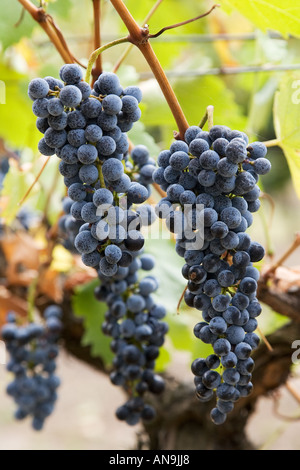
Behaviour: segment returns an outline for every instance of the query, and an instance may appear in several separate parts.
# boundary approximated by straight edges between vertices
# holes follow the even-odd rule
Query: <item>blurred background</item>
[[[169,78],[190,125],[198,125],[209,105],[214,106],[214,122],[247,132],[251,141],[275,142],[268,148],[273,170],[262,181],[262,207],[249,231],[252,238],[263,244],[267,252],[262,269],[276,261],[287,251],[299,229],[300,197],[300,111],[295,95],[300,83],[300,32],[292,21],[288,25],[273,21],[273,30],[263,16],[255,17],[245,1],[239,9],[236,1],[220,1],[221,6],[204,19],[170,31],[151,41],[154,49]],[[37,152],[39,137],[27,92],[28,83],[32,78],[50,75],[57,78],[63,60],[40,26],[17,0],[1,0],[0,25],[0,177],[0,240],[2,269],[0,275],[0,324],[4,322],[7,310],[13,308],[26,317],[27,307],[23,289],[29,288],[41,263],[45,260],[49,243],[47,233],[57,222],[65,189],[58,171],[58,158],[52,157],[49,161]],[[111,384],[106,376],[63,350],[59,359],[58,370],[62,380],[56,410],[42,433],[38,434],[31,430],[28,422],[18,423],[13,420],[14,404],[4,391],[9,378],[4,366],[0,364],[0,449],[45,449],[133,449],[143,430],[138,426],[131,428],[115,419],[115,409],[124,401],[123,393]],[[170,332],[157,368],[184,382],[191,382],[190,361],[206,352],[193,336],[193,326],[198,320],[199,312],[181,306],[180,316],[176,312],[177,303],[185,286],[181,273],[182,261],[176,254],[172,240],[150,240],[146,244],[147,252],[154,254],[157,260],[155,273],[161,282],[156,298],[167,307]],[[300,370],[296,363],[291,370],[292,393],[285,385],[258,400],[246,428],[247,437],[256,448],[267,450],[300,450],[299,396]],[[138,50],[132,49],[117,71],[123,87],[133,84],[139,85],[143,91],[142,118],[128,134],[133,143],[147,145],[153,158],[171,143],[176,123],[146,62]],[[40,292],[59,304],[63,298],[63,277],[74,288],[72,303],[75,317],[83,319],[86,330],[82,343],[91,348],[92,356],[111,360],[108,346],[98,333],[99,317],[95,323],[90,316],[96,307],[91,294],[95,276],[58,242]],[[31,3],[36,7],[42,6],[55,21],[74,56],[85,66],[94,47],[93,24],[93,2],[89,0],[51,0]],[[214,4],[209,1],[181,0],[163,0],[148,22],[152,34],[165,26],[192,18],[206,11]],[[101,39],[103,45],[126,34],[126,29],[109,1],[101,0]],[[259,325],[264,335],[270,335],[291,321],[264,303]],[[280,275],[296,287],[300,285],[300,250],[295,249],[283,263],[287,270]],[[155,0],[126,0],[126,5],[140,25],[155,4]],[[111,71],[126,49],[127,45],[119,45],[103,53],[103,70]],[[152,199],[157,202],[160,196],[153,190]],[[154,230],[166,230],[157,223]]]

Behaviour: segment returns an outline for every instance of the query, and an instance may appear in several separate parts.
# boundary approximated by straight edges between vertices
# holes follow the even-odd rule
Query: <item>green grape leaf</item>
[[[211,105],[214,106],[214,123],[222,125],[225,124],[230,128],[243,130],[247,121],[240,108],[235,102],[233,92],[227,88],[222,78],[213,76],[208,76],[195,79],[188,79],[177,81],[174,87],[175,92],[182,106],[184,112],[191,126],[192,125],[197,125],[201,120],[206,110],[207,106]]]
[[[255,139],[260,135],[263,135],[273,113],[273,108],[274,94],[278,87],[278,81],[275,77],[271,77],[265,82],[263,82],[262,86],[258,90],[253,96],[251,105],[248,116],[247,130],[250,140]]]
[[[67,19],[71,10],[73,5],[71,0],[47,0],[47,7],[46,9],[49,14],[54,14],[61,17],[65,19]]]
[[[128,134],[129,137],[132,142],[135,146],[138,145],[145,145],[148,149],[151,156],[156,159],[157,155],[159,154],[160,150],[159,146],[155,143],[154,138],[147,132],[145,127],[141,121],[137,122],[136,122],[132,129]]]
[[[187,315],[186,310],[184,313],[180,313],[180,315],[169,315],[167,319],[170,328],[168,334],[171,341],[176,350],[181,350],[190,351],[191,345],[193,338],[193,334],[191,326],[187,320]]]
[[[165,371],[167,366],[171,361],[171,355],[169,351],[164,347],[161,347],[159,351],[159,356],[156,360],[155,363],[155,371],[159,373],[163,372]]]
[[[190,348],[191,356],[191,361],[192,361],[197,358],[205,358],[214,353],[212,345],[204,343],[200,340],[194,337]],[[203,320],[198,320],[201,321]]]
[[[295,36],[300,37],[300,4],[294,0],[285,0],[283,3],[282,0],[220,0],[221,7],[226,6],[228,11],[237,10],[259,28],[264,31],[271,30],[276,30],[284,36],[286,37],[290,34]]]
[[[276,135],[280,146],[284,153],[288,163],[295,190],[300,199],[300,129],[299,125],[300,119],[300,76],[299,72],[285,74],[285,75],[281,81],[279,89],[275,94],[274,109],[274,123]]]
[[[186,285],[186,283],[181,273],[182,264],[182,260],[176,253],[175,248],[175,244],[172,240],[166,239],[155,239],[151,240],[147,240],[146,247],[147,253],[151,254],[155,257],[156,263],[154,268],[150,273],[158,279],[159,279],[159,288],[156,294],[158,302],[166,307],[168,311],[171,315],[176,313],[177,309],[177,304]]]
[[[262,314],[259,319],[259,323],[260,329],[265,335],[269,335],[275,332],[285,325],[289,323],[290,321],[286,316],[279,314],[273,310],[266,304],[262,303],[263,310]]]
[[[184,55],[184,51],[191,46],[189,40],[184,38],[184,35],[204,33],[206,26],[206,22],[200,20],[181,27],[166,31],[163,35],[153,40],[152,44],[160,62],[165,69],[173,66],[174,59]],[[183,2],[180,0],[169,0],[166,2],[162,2],[157,9],[148,22],[150,33],[155,34],[163,28],[169,25],[175,24],[182,20],[182,21],[190,19],[205,12],[208,9],[204,2]],[[145,0],[141,1],[131,0],[126,0],[126,6],[141,26],[146,17],[152,9],[155,3],[153,0]],[[172,38],[181,35],[181,40],[172,42]],[[139,51],[134,51],[130,54],[138,56]],[[127,31],[123,23],[121,26],[123,32]]]
[[[36,128],[36,118],[33,114],[32,109],[32,101],[28,98],[27,91],[29,80],[26,76],[22,75],[0,63],[0,77],[2,88],[2,97],[0,105],[0,120],[1,124],[0,131],[0,138],[2,138],[14,149],[20,149],[28,147],[36,151],[38,142],[42,136]]]
[[[113,358],[113,354],[110,348],[110,339],[102,333],[101,326],[104,320],[104,316],[108,306],[104,303],[97,301],[94,295],[94,289],[99,285],[99,281],[96,280],[82,286],[77,287],[72,298],[72,307],[75,315],[83,319],[83,321],[85,332],[82,338],[82,346],[91,346],[91,355],[95,357],[100,357],[106,366],[110,366]]]
[[[1,3],[0,28],[0,42],[3,48],[5,49],[10,46],[17,43],[24,37],[30,37],[34,28],[36,25],[36,23],[28,12],[24,12],[21,19],[22,10],[22,6],[17,2],[10,0],[2,0]]]
[[[300,145],[298,149],[291,148],[286,145],[281,145],[283,151],[288,164],[293,183],[296,193],[300,199]]]
[[[173,86],[176,95],[180,103],[190,125],[197,125],[201,120],[205,113],[207,106],[211,105],[214,106],[214,122],[217,124],[225,124],[234,129],[244,130],[246,123],[246,119],[239,106],[235,103],[233,92],[227,88],[222,78],[213,76],[176,80]],[[146,108],[143,114],[143,121],[146,126],[175,126],[173,117],[157,85],[153,80],[153,85],[148,87],[144,92],[144,103]],[[227,112],[230,108],[230,113]]]

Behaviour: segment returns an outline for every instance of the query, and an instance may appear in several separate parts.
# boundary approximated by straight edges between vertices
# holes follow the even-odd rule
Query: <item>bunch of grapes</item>
[[[194,336],[213,347],[213,354],[206,358],[196,358],[192,365],[197,396],[202,401],[209,401],[215,394],[217,399],[216,407],[210,412],[214,424],[223,424],[238,398],[250,395],[253,386],[251,381],[254,362],[250,355],[260,342],[255,332],[261,308],[256,296],[259,272],[253,264],[264,258],[264,248],[245,232],[253,224],[253,215],[260,207],[260,189],[257,183],[260,175],[266,175],[272,166],[266,157],[267,148],[260,141],[250,144],[245,133],[230,129],[225,126],[213,126],[208,133],[195,125],[186,130],[185,141],[174,141],[169,150],[162,151],[158,158],[158,166],[153,175],[153,179],[168,195],[157,205],[157,214],[166,220],[167,227],[176,234],[176,251],[186,261],[181,272],[188,282],[184,297],[186,304],[201,311],[203,319],[194,328]]]
[[[115,385],[121,386],[129,393],[130,399],[116,410],[116,417],[130,425],[136,425],[141,419],[150,420],[154,418],[155,412],[154,408],[144,402],[143,396],[147,392],[158,394],[164,390],[164,380],[154,371],[155,361],[159,355],[159,349],[164,343],[164,337],[168,330],[168,324],[162,321],[166,314],[165,307],[157,305],[152,295],[158,288],[157,278],[149,274],[140,280],[138,275],[140,270],[151,271],[155,263],[152,255],[144,254],[139,251],[131,253],[126,263],[119,267],[117,274],[110,278],[100,275],[102,283],[95,293],[97,299],[106,302],[109,308],[106,314],[104,323],[102,327],[104,334],[112,337],[111,348],[116,355],[113,362],[113,371],[110,375],[111,382]]]
[[[55,374],[56,366],[56,362],[59,352],[58,342],[62,327],[61,318],[62,312],[60,308],[54,305],[50,305],[44,312],[45,320],[45,325],[34,323],[32,322],[25,326],[19,326],[17,323],[17,318],[14,312],[9,312],[7,322],[2,329],[1,333],[10,357],[7,366],[7,370],[15,376],[14,380],[7,386],[7,392],[14,400],[17,406],[15,417],[18,420],[22,420],[30,416],[32,419],[32,427],[36,430],[41,430],[47,417],[52,414],[57,398],[57,389],[60,384],[60,380]]]
[[[150,271],[154,266],[153,257],[143,254],[144,238],[141,228],[152,224],[156,217],[153,207],[145,203],[151,192],[152,176],[156,168],[156,163],[150,156],[148,149],[143,144],[130,149],[127,133],[141,116],[139,106],[142,96],[140,89],[133,86],[122,89],[117,75],[110,73],[102,73],[92,88],[82,80],[81,69],[76,65],[65,65],[60,72],[61,82],[49,77],[34,80],[30,83],[28,93],[34,101],[33,111],[37,118],[37,127],[44,135],[39,144],[39,150],[45,155],[56,155],[60,158],[59,169],[67,189],[67,195],[63,200],[64,215],[59,220],[60,233],[64,239],[64,246],[73,252],[79,253],[84,264],[95,269],[101,282],[95,293],[97,299],[108,304],[108,309],[102,329],[104,333],[112,338],[111,349],[116,354],[113,365],[114,369],[110,376],[113,384],[123,387],[130,396],[129,400],[117,410],[117,417],[131,425],[137,424],[140,419],[153,419],[155,410],[144,402],[144,392],[160,393],[164,387],[164,381],[154,371],[156,359],[168,328],[167,324],[161,321],[166,313],[164,308],[156,304],[152,295],[159,287],[156,278],[150,275],[140,280],[138,274],[140,270]]]
[[[58,166],[68,190],[68,197],[65,201],[65,214],[60,223],[60,228],[65,232],[69,233],[77,251],[82,255],[83,262],[88,266],[94,267],[99,265],[103,275],[115,275],[122,255],[120,244],[130,249],[131,245],[143,247],[143,237],[136,229],[131,230],[128,223],[131,216],[128,212],[133,204],[140,204],[146,201],[150,194],[150,185],[155,167],[155,163],[144,146],[137,146],[131,153],[133,163],[129,161],[129,142],[126,134],[141,115],[139,104],[142,98],[140,89],[135,86],[122,89],[117,75],[110,73],[102,73],[92,88],[82,80],[82,72],[79,66],[72,64],[63,66],[60,71],[61,82],[51,77],[33,79],[29,85],[28,94],[34,100],[33,111],[37,118],[37,127],[44,135],[39,144],[39,151],[45,155],[57,155],[61,160]],[[139,170],[139,182],[130,177]]]
[[[72,199],[67,196],[65,196],[62,201],[62,207],[64,214],[59,218],[58,225],[58,231],[61,243],[67,250],[74,254],[78,252],[74,245],[75,239],[81,227],[85,223],[81,220],[76,220],[70,212],[72,206],[74,202]]]

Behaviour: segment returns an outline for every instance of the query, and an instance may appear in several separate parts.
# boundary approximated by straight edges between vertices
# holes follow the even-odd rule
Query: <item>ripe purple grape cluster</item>
[[[63,199],[64,215],[60,218],[59,227],[64,246],[71,251],[79,253],[84,264],[96,270],[101,284],[95,291],[95,297],[109,305],[102,332],[112,338],[111,347],[116,356],[113,362],[114,369],[110,376],[112,384],[123,387],[131,398],[116,411],[117,418],[135,426],[141,419],[148,420],[153,419],[156,410],[144,402],[145,392],[160,393],[164,387],[164,380],[154,372],[155,362],[169,326],[162,320],[166,313],[164,308],[156,304],[152,295],[158,288],[156,277],[149,275],[139,280],[139,270],[151,271],[154,266],[154,258],[144,253],[144,237],[141,232],[141,227],[151,225],[156,217],[154,210],[146,202],[151,192],[152,176],[157,164],[143,144],[130,149],[127,133],[141,116],[139,106],[142,96],[140,88],[133,86],[122,89],[117,75],[110,73],[101,73],[92,90],[82,79],[81,69],[75,65],[65,65],[60,72],[61,82],[49,77],[33,80],[29,86],[29,96],[34,100],[33,111],[38,117],[37,126],[44,135],[39,144],[40,151],[45,155],[57,155],[61,160],[59,167],[69,194]]]
[[[169,150],[162,151],[158,157],[159,168],[153,173],[153,179],[168,194],[159,202],[156,211],[160,218],[164,218],[168,227],[176,236],[176,252],[186,261],[181,271],[188,284],[183,298],[187,305],[202,311],[203,320],[195,326],[193,334],[203,342],[212,345],[213,351],[209,358],[196,358],[192,364],[197,397],[202,401],[210,401],[215,394],[218,402],[211,412],[212,421],[216,424],[223,424],[238,398],[250,395],[253,386],[251,381],[254,362],[250,355],[260,342],[255,332],[261,308],[256,296],[259,271],[253,264],[264,258],[264,248],[245,232],[254,223],[252,214],[260,208],[260,190],[258,184],[259,175],[266,175],[272,166],[266,157],[267,149],[261,142],[250,143],[245,133],[230,129],[225,126],[213,126],[208,133],[195,125],[186,130],[185,141],[174,141]],[[203,231],[200,246],[190,248],[189,243],[195,241],[200,221]]]
[[[82,78],[82,72],[79,66],[72,64],[61,67],[60,74],[62,82],[50,77],[32,80],[28,89],[29,96],[34,100],[33,111],[37,118],[37,127],[44,135],[39,144],[39,151],[45,155],[57,155],[60,159],[59,168],[68,189],[68,198],[64,201],[66,209],[65,215],[60,222],[62,232],[69,233],[77,251],[81,254],[84,264],[93,267],[99,266],[102,273],[106,275],[115,275],[123,254],[120,245],[125,244],[126,248],[139,250],[144,242],[142,234],[134,228],[128,227],[131,216],[128,212],[133,204],[140,204],[146,201],[151,193],[150,185],[155,167],[155,162],[144,145],[138,146],[132,150],[130,159],[127,133],[141,116],[139,104],[142,98],[140,88],[133,86],[122,89],[117,75],[110,73],[102,73],[94,84],[93,90]],[[137,179],[130,177],[138,171],[139,175]]]
[[[137,195],[134,199],[136,205],[141,199],[140,187],[147,198],[150,191],[151,175],[155,169],[155,162],[151,158],[146,147],[138,144],[131,152],[126,155],[126,176],[132,184],[132,191],[125,193],[113,191],[109,186],[103,188],[99,187],[98,181],[94,186],[82,185],[71,185],[68,192],[68,196],[63,199],[63,208],[64,214],[59,221],[59,227],[64,246],[72,252],[80,253],[84,264],[90,267],[100,268],[104,274],[116,272],[118,266],[122,265],[122,250],[126,249],[138,250],[144,245],[144,239],[140,231],[141,226],[151,224],[155,219],[155,213],[150,205],[144,204],[133,210],[132,205],[132,194],[137,190]],[[148,168],[149,173],[146,180],[139,175],[139,164]],[[84,201],[78,201],[78,191],[85,191],[85,197]]]
[[[164,380],[155,371],[155,361],[159,355],[159,349],[164,343],[165,335],[168,330],[168,324],[162,320],[166,314],[166,309],[162,306],[157,304],[152,294],[158,289],[157,279],[150,274],[141,279],[139,277],[139,270],[150,272],[154,267],[155,262],[153,256],[145,254],[141,250],[129,256],[126,265],[119,268],[118,273],[111,278],[100,275],[101,285],[95,292],[96,298],[107,303],[108,308],[102,328],[104,333],[112,338],[111,348],[115,355],[113,362],[113,370],[109,377],[114,385],[120,386],[130,393],[130,397],[125,404],[119,407],[116,412],[116,417],[130,425],[135,425],[141,420],[152,420],[155,416],[155,411],[153,407],[145,403],[144,397],[145,393],[160,394],[164,389]]]
[[[32,428],[38,431],[42,429],[46,418],[52,414],[57,398],[57,389],[60,384],[60,380],[55,374],[56,362],[59,352],[58,342],[62,326],[61,319],[62,311],[58,306],[51,305],[44,311],[45,325],[33,323],[23,326],[17,325],[17,318],[15,312],[10,312],[6,323],[2,329],[1,334],[10,357],[6,369],[16,377],[7,387],[7,392],[14,400],[17,406],[15,417],[18,421],[28,417],[32,417]]]

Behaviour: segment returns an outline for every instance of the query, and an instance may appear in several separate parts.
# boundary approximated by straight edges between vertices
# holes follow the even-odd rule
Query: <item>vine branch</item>
[[[101,13],[101,0],[93,0],[93,4],[94,24],[94,50],[100,49],[101,45],[101,27],[100,23]],[[93,68],[92,74],[94,79],[97,79],[98,77],[102,72],[102,58],[100,53],[96,60],[94,70]]]
[[[205,17],[209,15],[215,8],[220,7],[219,3],[212,6],[212,7],[209,11],[194,18],[187,20],[183,22],[178,23],[162,28],[158,33],[154,34],[149,34],[148,38],[156,38],[158,37],[166,31],[169,30],[173,29],[189,24]]]
[[[206,108],[206,112],[199,124],[199,127],[202,129],[206,123],[207,121],[209,130],[213,127],[213,120],[214,106],[211,105]]]
[[[30,14],[35,21],[38,22],[48,36],[50,40],[53,44],[64,61],[66,63],[73,63],[77,61],[71,53],[63,36],[61,32],[50,15],[48,15],[44,9],[36,7],[30,0],[17,0]]]
[[[149,31],[146,29],[141,29],[125,5],[122,0],[111,0],[112,4],[128,29],[130,41],[140,49],[152,71],[161,89],[170,108],[178,127],[179,132],[177,136],[178,139],[184,139],[184,135],[189,126],[189,125],[175,94],[158,59],[155,54],[148,40]]]
[[[127,57],[133,48],[135,46],[132,44],[130,44],[126,49],[118,61],[115,65],[113,69],[113,73],[116,73],[120,67],[123,62]],[[162,2],[164,0],[157,0],[157,1],[153,7],[145,18],[143,22],[143,26],[148,22],[156,11],[159,6]]]
[[[49,155],[44,162],[42,167],[38,174],[35,178],[33,182],[26,192],[24,196],[22,198],[18,203],[18,206],[22,206],[23,204],[30,194],[34,187],[38,182],[41,176],[49,161],[51,157]]]
[[[274,139],[272,140],[271,140],[264,142],[264,144],[267,148],[274,147],[280,145],[281,142],[280,139]]]
[[[101,54],[106,50],[116,45],[117,45],[131,41],[130,40],[128,36],[116,40],[102,46],[94,51],[91,55],[89,59],[87,68],[86,72],[85,81],[88,83],[90,83],[93,67],[96,61]]]
[[[278,267],[280,267],[300,245],[300,232],[296,234],[295,239],[291,245],[287,250],[280,258],[277,262],[272,265],[264,274],[262,278],[267,279],[273,274],[274,274]]]

